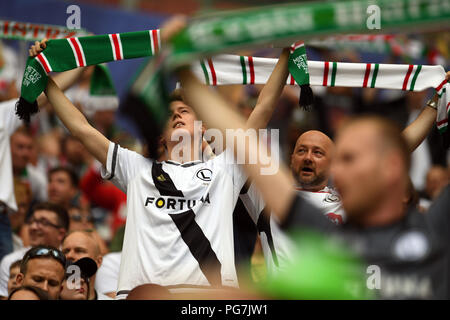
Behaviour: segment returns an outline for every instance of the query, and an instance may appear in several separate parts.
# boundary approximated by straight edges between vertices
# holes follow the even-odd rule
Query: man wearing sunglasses
[[[60,247],[69,227],[69,217],[67,211],[63,208],[57,205],[48,203],[42,203],[36,205],[33,209],[32,214],[27,222],[29,226],[29,236],[30,246],[13,252],[3,258],[0,265],[0,296],[7,296],[7,284],[9,277],[9,266],[15,261],[22,259],[26,251],[32,247],[41,246],[49,246],[57,248],[61,248]]]
[[[63,253],[59,250],[50,246],[38,246],[30,249],[25,253],[20,266],[20,272],[16,277],[16,281],[19,286],[32,286],[40,288],[48,293],[50,299],[55,300],[59,299],[65,274],[66,259]]]

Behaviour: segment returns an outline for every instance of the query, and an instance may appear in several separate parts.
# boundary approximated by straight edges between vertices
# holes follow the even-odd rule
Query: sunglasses
[[[30,225],[34,223],[35,223],[38,225],[40,225],[46,227],[61,228],[61,226],[54,224],[47,220],[42,218],[41,219],[37,219],[33,217],[32,217],[28,220],[28,224]]]
[[[64,254],[60,251],[56,249],[48,248],[36,247],[27,252],[25,256],[22,261],[22,265],[26,265],[26,264],[30,259],[38,257],[50,257],[55,259],[62,264],[65,269],[66,265],[66,259]]]

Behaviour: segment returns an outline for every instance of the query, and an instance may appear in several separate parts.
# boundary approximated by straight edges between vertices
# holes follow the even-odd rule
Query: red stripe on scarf
[[[208,64],[210,68],[211,72],[212,80],[212,85],[216,86],[217,84],[217,80],[215,70],[213,64],[212,59],[208,59]]]
[[[291,75],[293,74],[289,74],[290,76],[290,85],[295,85],[295,80],[293,76]]]
[[[447,80],[443,80],[441,84],[440,82],[440,85],[438,87],[437,86],[435,90],[438,91],[445,85],[446,82],[447,84]]]
[[[250,74],[250,84],[254,84],[255,82],[255,73],[254,68],[253,57],[249,56],[248,59]]]
[[[157,34],[157,30],[152,30],[152,36],[154,48],[154,54],[156,54],[159,50],[158,38]]]
[[[69,38],[69,42],[70,40],[72,44],[75,49],[78,61],[79,61],[79,65],[80,67],[84,67],[83,59],[82,55],[81,50],[75,38]]]
[[[114,45],[114,49],[116,57],[116,60],[121,60],[123,59],[122,55],[121,57],[120,48],[118,36],[117,34],[113,34],[111,35],[113,40]]]
[[[366,69],[364,78],[363,87],[364,88],[368,87],[367,86],[368,81],[370,73],[371,68],[371,64],[369,63],[367,64],[366,65]]]
[[[38,54],[37,57],[43,66],[47,74],[50,72],[50,69],[47,63],[43,57],[42,54]]]
[[[408,81],[411,74],[414,66],[413,65],[409,65],[409,67],[406,75],[404,80],[402,90],[406,90]]]
[[[327,61],[323,63],[325,64],[324,67],[323,84],[321,85],[326,86],[327,86],[328,75],[329,69],[329,62]]]

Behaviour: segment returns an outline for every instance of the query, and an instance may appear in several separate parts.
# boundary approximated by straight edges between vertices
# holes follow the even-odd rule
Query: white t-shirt
[[[41,202],[47,201],[48,197],[47,192],[47,184],[48,184],[46,176],[42,172],[32,165],[31,164],[27,164],[26,171],[27,169],[28,177],[33,197],[38,201]]]
[[[121,256],[121,252],[113,252],[106,254],[103,258],[102,263],[96,274],[95,284],[95,288],[98,293],[107,294],[105,293],[116,292],[118,286],[118,282],[120,267]]]
[[[16,211],[17,210],[17,206],[14,194],[12,163],[10,145],[10,137],[19,126],[22,125],[22,122],[15,113],[15,105],[18,99],[16,98],[11,100],[0,102],[0,179],[1,183],[0,194],[0,200],[7,204],[12,209]]]
[[[346,217],[339,195],[333,188],[326,187],[319,191],[318,192],[302,190],[296,187],[298,194],[321,210],[321,212],[337,225],[341,225],[345,221]]]
[[[26,247],[20,249],[16,251],[14,251],[3,257],[0,264],[0,296],[4,296],[7,297],[8,295],[8,291],[7,289],[10,272],[10,267],[15,261],[20,260],[22,259],[24,255],[31,247]]]
[[[181,164],[173,161],[155,162],[138,154],[111,143],[108,152],[106,169],[102,168],[102,178],[110,178],[114,184],[127,193],[127,217],[120,269],[117,299],[124,298],[135,286],[150,283],[171,287],[203,287],[238,286],[234,257],[232,214],[246,177],[238,165],[229,163],[230,153],[226,152],[206,162],[196,161]]]
[[[270,214],[270,220],[263,212],[265,209],[265,202],[253,183],[249,188],[247,192],[240,195],[246,209],[255,224],[260,235],[262,248],[266,263],[268,275],[273,275],[275,272],[283,270],[291,260],[292,255],[295,251],[296,246],[290,239],[281,229],[273,214]],[[323,214],[336,224],[340,224],[345,220],[345,216],[340,199],[336,192],[330,188],[326,187],[318,192],[313,192],[296,189],[301,196],[310,202],[321,210]]]

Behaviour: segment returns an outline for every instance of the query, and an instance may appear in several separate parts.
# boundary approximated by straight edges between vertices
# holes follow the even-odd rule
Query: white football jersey
[[[283,270],[286,265],[292,259],[290,258],[295,251],[296,246],[290,239],[281,229],[273,214],[263,214],[265,207],[265,203],[253,183],[246,193],[242,193],[240,197],[248,213],[257,227],[259,234],[269,276],[278,270]],[[301,196],[309,201],[315,206],[319,208],[330,220],[339,225],[344,221],[345,215],[338,195],[333,189],[326,187],[318,192],[313,192],[296,189]]]
[[[232,214],[246,177],[238,165],[230,163],[230,153],[225,152],[207,162],[195,161],[181,164],[173,161],[158,162],[145,158],[139,154],[123,148],[112,142],[109,147],[106,168],[102,168],[102,176],[112,181],[127,194],[127,217],[118,284],[117,299],[123,298],[136,286],[149,283],[175,288],[185,287],[193,288],[231,286],[238,287],[234,257]]]
[[[341,225],[345,220],[346,217],[339,195],[333,188],[326,187],[321,190],[317,192],[312,191],[308,191],[297,188],[298,194],[321,210],[321,212],[337,225]]]

